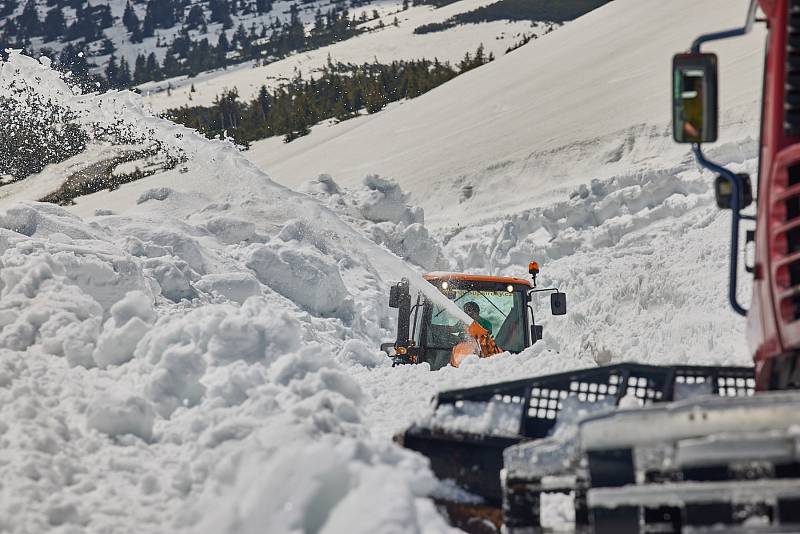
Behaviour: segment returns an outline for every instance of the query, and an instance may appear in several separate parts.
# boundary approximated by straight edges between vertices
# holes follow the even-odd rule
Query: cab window
[[[454,289],[444,293],[461,308],[479,317],[478,322],[490,331],[500,348],[513,352],[520,352],[525,348],[524,325],[525,313],[523,293],[517,290],[511,292],[503,290],[487,291]],[[427,343],[429,347],[450,348],[464,339],[464,324],[451,316],[439,306],[433,305],[430,326],[427,330]]]

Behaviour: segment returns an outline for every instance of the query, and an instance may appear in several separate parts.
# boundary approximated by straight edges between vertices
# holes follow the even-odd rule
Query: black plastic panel
[[[695,385],[706,384],[709,392],[721,396],[748,396],[753,394],[755,386],[752,367],[727,367],[681,366],[666,367],[627,363],[551,375],[472,388],[442,392],[437,396],[437,405],[448,404],[458,405],[458,401],[487,402],[492,399],[512,403],[523,402],[525,406],[520,423],[519,436],[531,439],[546,437],[554,426],[565,399],[572,397],[583,403],[611,402],[615,404],[629,393],[639,399],[643,405],[674,400],[676,385]]]

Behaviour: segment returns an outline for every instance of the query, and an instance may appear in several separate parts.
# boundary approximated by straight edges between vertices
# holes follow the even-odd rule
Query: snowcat
[[[717,206],[732,213],[728,298],[735,313],[747,316],[749,344],[755,367],[655,366],[626,363],[441,393],[434,399],[435,411],[428,422],[410,427],[397,441],[428,456],[436,476],[456,483],[441,504],[452,523],[470,532],[544,533],[540,513],[543,494],[569,493],[574,501],[574,531],[604,534],[715,532],[800,532],[800,391],[800,245],[800,0],[752,0],[743,27],[697,36],[687,52],[675,55],[672,63],[673,136],[676,142],[690,144],[697,162],[717,175],[714,185]],[[754,199],[750,177],[729,170],[705,156],[701,145],[717,139],[717,57],[700,49],[708,42],[745,35],[754,24],[759,7],[768,30],[763,85],[757,215],[742,213]],[[737,298],[739,268],[754,278],[749,312]],[[739,263],[742,248],[753,250],[753,261]],[[739,241],[741,220],[756,224]]]
[[[450,364],[456,367],[468,356],[488,357],[505,352],[518,353],[542,339],[543,327],[535,323],[533,297],[549,292],[551,313],[556,316],[566,314],[566,295],[555,288],[536,288],[536,278],[539,273],[538,262],[532,262],[528,265],[532,281],[519,278],[453,273],[431,273],[423,277],[440,291],[442,295],[464,310],[473,320],[468,325],[449,314],[442,304],[434,302],[418,291],[413,295],[408,280],[404,279],[390,288],[389,306],[398,310],[396,341],[382,344],[380,348],[391,357],[395,365],[427,363],[433,371]]]

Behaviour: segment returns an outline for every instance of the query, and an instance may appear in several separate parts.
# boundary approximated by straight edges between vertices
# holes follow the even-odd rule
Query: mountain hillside
[[[284,0],[115,0],[105,3],[81,0],[6,0],[0,7],[0,42],[60,60],[76,71],[105,75],[112,57],[130,70],[126,83],[141,83],[181,74],[193,74],[250,59],[273,60],[291,52],[345,39],[363,31],[356,26],[378,16],[387,9],[400,9],[400,3],[381,1],[372,6],[373,0],[315,0],[311,2]],[[310,33],[307,39],[304,34],[307,27]]]
[[[102,87],[119,88],[183,76],[189,76],[246,62],[253,66],[272,63],[294,53],[314,50],[364,34],[379,33],[389,27],[398,27],[410,9],[418,14],[436,11],[445,16],[419,20],[408,31],[415,31],[420,26],[447,20],[449,27],[467,24],[474,29],[484,23],[511,25],[518,30],[538,21],[557,24],[570,20],[609,0],[564,0],[554,3],[549,0],[534,0],[532,4],[518,5],[508,0],[466,0],[444,5],[401,0],[113,0],[103,3],[91,0],[4,0],[0,5],[0,48],[20,48],[31,54],[48,56],[91,88],[95,82]],[[477,13],[479,19],[459,21],[450,18]],[[503,34],[492,30],[486,37],[492,39]],[[520,30],[519,38],[531,38]],[[539,5],[543,8],[531,10],[529,5]]]
[[[247,155],[278,181],[292,187],[325,172],[344,185],[357,185],[366,174],[376,173],[396,179],[426,210],[429,222],[442,226],[458,219],[462,224],[542,204],[567,193],[580,183],[611,177],[625,169],[670,166],[686,158],[687,150],[670,141],[670,60],[673,53],[685,49],[697,34],[742,24],[748,2],[709,1],[702,4],[708,15],[685,18],[683,9],[701,9],[693,4],[644,0],[634,2],[612,2],[490,64],[460,77],[423,96],[376,115],[315,129],[312,134],[287,145],[271,139],[254,145]],[[724,140],[756,139],[760,85],[750,82],[760,76],[764,33],[759,25],[750,36],[713,45],[721,61],[722,150],[729,152]]]

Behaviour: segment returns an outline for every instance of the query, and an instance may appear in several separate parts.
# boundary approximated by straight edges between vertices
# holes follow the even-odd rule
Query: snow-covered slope
[[[308,76],[325,66],[328,61],[356,64],[374,62],[389,63],[396,60],[435,59],[457,63],[468,52],[472,53],[482,44],[487,52],[500,56],[525,35],[542,35],[559,26],[548,23],[532,24],[526,21],[500,21],[462,25],[444,31],[420,35],[414,34],[414,29],[422,25],[443,21],[456,14],[466,12],[490,3],[495,0],[462,0],[436,10],[428,5],[414,6],[405,11],[400,9],[400,4],[379,4],[381,19],[364,24],[373,30],[353,38],[311,51],[295,54],[285,59],[262,66],[249,62],[225,71],[211,71],[192,78],[183,77],[144,84],[140,87],[147,101],[156,112],[185,105],[209,105],[226,89],[237,88],[240,98],[252,99],[262,85],[274,87],[285,83],[298,73]],[[376,27],[381,21],[386,27]]]
[[[395,178],[426,211],[430,224],[446,226],[455,220],[473,223],[489,215],[505,213],[562,196],[578,184],[627,172],[633,167],[645,169],[672,165],[685,157],[687,150],[672,143],[669,131],[670,55],[687,47],[697,34],[742,24],[747,1],[616,0],[482,68],[461,77],[421,97],[381,113],[331,127],[318,127],[311,135],[286,145],[276,138],[256,143],[247,155],[279,182],[293,186],[325,172],[344,185],[355,185],[369,172]],[[712,46],[721,58],[721,98],[723,142],[757,136],[759,76],[764,34],[760,26],[750,36]],[[463,187],[471,187],[472,198],[459,203]]]
[[[446,532],[428,497],[440,489],[421,457],[394,446],[387,438],[429,411],[429,398],[439,390],[629,359],[652,362],[746,363],[741,321],[728,312],[725,300],[728,216],[714,209],[709,178],[667,136],[667,58],[695,33],[740,22],[745,2],[616,0],[612,4],[415,101],[403,103],[382,114],[318,129],[307,139],[283,147],[266,144],[267,168],[303,193],[278,186],[230,145],[209,140],[149,115],[141,98],[128,93],[81,96],[72,93],[48,68],[16,55],[0,69],[0,93],[12,83],[26,82],[77,113],[82,124],[132,128],[183,154],[186,161],[173,170],[83,198],[70,208],[16,201],[50,187],[58,173],[88,162],[70,161],[47,170],[4,200],[0,214],[0,529],[15,532]],[[544,341],[519,355],[505,355],[431,373],[425,365],[391,368],[376,346],[391,337],[393,321],[385,300],[389,282],[427,268],[522,274],[531,256],[543,263],[542,284],[557,284],[569,294],[569,315],[546,320]],[[756,35],[721,52],[725,140],[712,153],[738,171],[755,172],[755,128],[759,49]],[[108,144],[95,140],[83,159],[103,158]],[[391,174],[396,183],[367,173]]]
[[[237,13],[231,15],[231,27],[226,29],[221,22],[212,22],[209,2],[190,0],[181,4],[181,15],[179,21],[170,28],[161,27],[158,20],[152,37],[145,37],[139,42],[132,42],[131,35],[122,22],[126,6],[130,4],[140,21],[144,21],[147,10],[147,1],[110,0],[102,3],[108,6],[115,23],[102,30],[103,39],[107,39],[114,45],[116,58],[125,57],[132,66],[137,55],[153,53],[162,61],[168,45],[180,34],[187,15],[193,6],[200,6],[207,24],[205,30],[197,29],[187,30],[190,37],[197,41],[206,38],[214,45],[223,31],[229,39],[241,24],[249,31],[254,24],[259,30],[262,24],[269,26],[276,21],[282,24],[290,19],[290,6],[295,5],[299,6],[299,17],[306,25],[311,26],[317,9],[326,12],[331,9],[341,9],[343,3],[329,0],[312,0],[300,2],[296,0],[275,0],[270,11],[258,14],[252,2],[242,2]],[[102,4],[97,2],[83,0],[53,7],[55,3],[45,0],[33,0],[41,22],[45,20],[47,12],[53,9],[61,10],[66,26],[72,26],[77,16],[76,6],[80,4],[85,8]],[[362,12],[370,14],[373,9],[385,15],[400,9],[401,0],[366,0],[358,7],[350,6],[351,12],[357,16]],[[31,38],[31,51],[38,52],[43,49],[59,53],[67,44],[82,45],[81,40],[66,41],[63,35],[58,39],[47,39],[44,35]],[[86,45],[92,62],[103,68],[107,63],[110,54],[102,53],[102,40],[96,40]],[[28,0],[17,2],[14,10],[1,23],[21,15]]]

